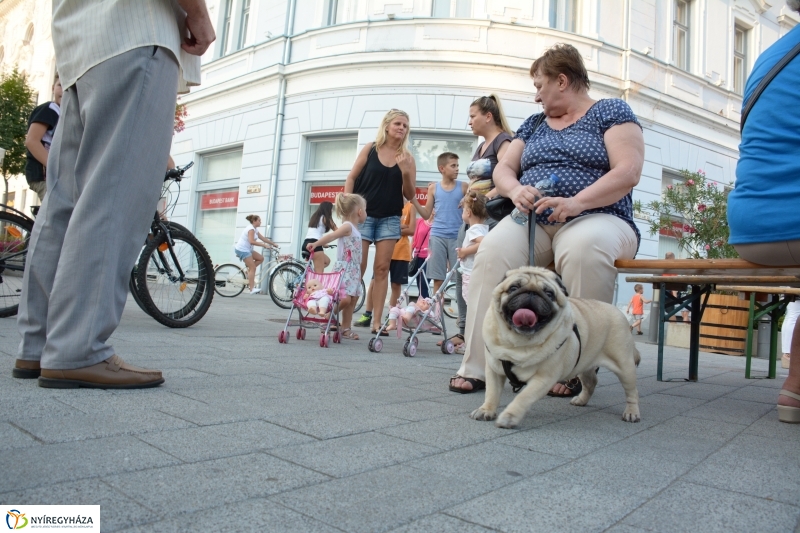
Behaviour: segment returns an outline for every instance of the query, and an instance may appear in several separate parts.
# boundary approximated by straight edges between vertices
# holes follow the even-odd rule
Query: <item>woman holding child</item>
[[[369,245],[374,242],[376,248],[373,266],[374,284],[372,294],[374,310],[372,328],[373,332],[379,330],[388,288],[388,273],[394,247],[401,234],[401,217],[404,205],[403,196],[410,200],[414,198],[416,183],[416,168],[414,159],[407,148],[410,129],[408,115],[401,110],[391,109],[382,119],[375,142],[364,146],[346,179],[345,193],[357,193],[366,200],[366,220],[358,226],[362,241],[361,276],[366,272]]]
[[[529,69],[537,92],[535,101],[543,106],[544,121],[534,128],[542,114],[531,115],[522,125],[494,171],[493,180],[498,193],[510,198],[524,214],[534,210],[537,222],[535,246],[535,265],[544,267],[554,262],[555,270],[562,276],[570,296],[612,302],[616,276],[615,259],[635,257],[640,236],[633,221],[631,190],[638,183],[643,164],[644,145],[641,127],[627,103],[619,99],[593,100],[588,94],[590,82],[580,54],[572,45],[560,44],[548,50]],[[484,349],[482,326],[492,292],[507,270],[526,265],[528,260],[528,229],[507,216],[484,238],[476,255],[470,283],[466,329],[466,353],[457,375],[450,380],[450,390],[467,393],[485,388]],[[554,173],[560,178],[556,196],[542,198],[532,184]],[[577,382],[566,386],[556,385],[551,394],[571,397],[581,384]]]

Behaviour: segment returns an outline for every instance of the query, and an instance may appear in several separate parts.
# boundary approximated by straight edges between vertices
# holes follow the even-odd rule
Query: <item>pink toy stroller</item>
[[[320,347],[327,348],[330,344],[332,327],[337,327],[332,333],[332,341],[340,344],[341,338],[338,329],[339,324],[338,313],[339,304],[344,295],[341,286],[342,270],[329,273],[316,273],[313,269],[313,253],[307,264],[303,278],[294,295],[290,312],[283,330],[279,334],[279,343],[288,343],[290,335],[289,326],[293,313],[297,308],[299,319],[299,323],[296,335],[297,340],[304,340],[306,336],[306,327],[318,325],[322,331],[319,342]],[[326,318],[310,314],[305,300],[307,283],[312,280],[318,280],[325,290],[331,289],[333,293],[330,297],[330,305],[328,314]]]
[[[410,334],[403,346],[403,355],[407,357],[414,357],[417,352],[419,341],[418,335],[422,333],[430,333],[436,335],[443,335],[443,339],[447,339],[447,335],[443,309],[445,301],[444,292],[448,283],[460,265],[460,261],[456,261],[455,265],[447,274],[445,279],[437,292],[427,299],[429,303],[428,310],[414,309],[411,322],[406,323],[401,315],[397,317],[397,334],[399,339],[401,335],[401,330]],[[429,255],[415,275],[409,279],[408,285],[398,299],[397,308],[401,310],[407,307],[410,312],[409,286],[415,285],[416,278],[421,276],[422,282],[427,285],[428,281],[424,271],[424,267],[430,259]],[[380,352],[383,347],[383,341],[380,336],[390,323],[388,317],[374,337],[368,342],[368,349],[372,352]],[[443,340],[441,347],[441,351],[446,354],[453,354],[456,348],[451,340]],[[394,307],[390,312],[390,317],[395,311]]]

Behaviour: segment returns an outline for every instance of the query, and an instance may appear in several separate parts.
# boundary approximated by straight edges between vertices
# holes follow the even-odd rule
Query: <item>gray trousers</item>
[[[127,297],[130,272],[145,240],[159,197],[171,143],[179,68],[175,57],[166,49],[150,46],[135,49],[111,58],[90,69],[72,86],[64,90],[60,119],[48,157],[48,191],[33,228],[23,281],[23,291],[19,309],[18,326],[22,339],[18,353],[20,359],[41,361],[42,369],[74,369],[93,365],[114,355],[114,348],[105,342],[118,326]]]

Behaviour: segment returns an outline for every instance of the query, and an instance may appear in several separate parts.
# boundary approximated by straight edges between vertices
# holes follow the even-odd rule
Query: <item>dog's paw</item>
[[[624,411],[622,416],[622,420],[627,422],[636,423],[640,422],[641,418],[640,419],[640,414],[638,406],[632,406],[628,405]]]
[[[470,418],[480,421],[489,421],[494,420],[497,416],[496,411],[490,411],[486,410],[482,407],[475,410],[470,414]]]
[[[589,397],[583,399],[582,394],[573,398],[570,402],[571,405],[576,406],[584,406],[588,404]]]
[[[521,417],[517,417],[505,411],[497,418],[495,425],[498,427],[508,429],[512,429],[516,428],[519,424]]]

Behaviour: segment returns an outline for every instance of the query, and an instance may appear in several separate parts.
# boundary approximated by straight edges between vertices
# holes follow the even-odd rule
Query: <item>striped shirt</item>
[[[136,48],[151,46],[159,46],[171,51],[179,63],[181,70],[178,92],[188,92],[188,86],[200,84],[200,57],[189,54],[181,49],[182,36],[189,34],[185,26],[186,14],[175,0],[53,0],[52,37],[56,55],[57,69],[64,89],[72,86],[89,69],[111,58]]]

